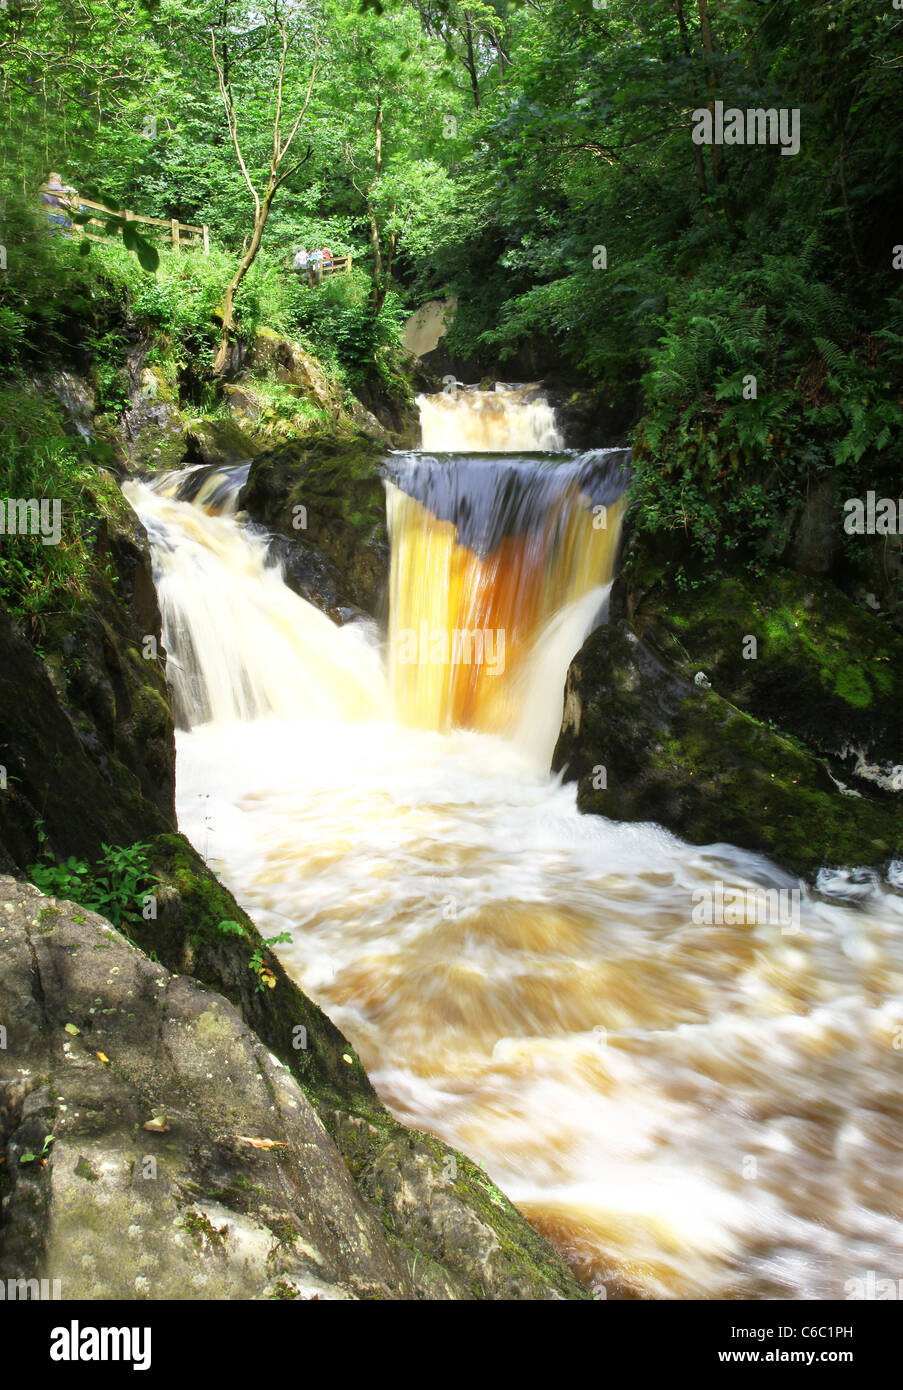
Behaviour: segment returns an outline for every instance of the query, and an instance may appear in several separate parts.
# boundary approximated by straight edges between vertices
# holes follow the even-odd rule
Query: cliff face
[[[94,561],[86,595],[76,609],[49,613],[36,644],[29,640],[25,625],[0,603],[0,763],[5,768],[6,788],[0,795],[0,852],[6,865],[23,870],[38,854],[37,822],[43,821],[49,849],[58,857],[97,858],[104,842],[127,844],[175,827],[174,796],[175,749],[156,601],[146,535],[109,474],[98,472],[97,519],[92,544]]]

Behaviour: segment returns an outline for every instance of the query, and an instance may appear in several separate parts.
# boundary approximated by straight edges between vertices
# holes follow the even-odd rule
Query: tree
[[[417,15],[408,6],[382,17],[335,11],[332,21],[340,51],[331,89],[333,107],[342,112],[345,134],[345,160],[351,186],[363,206],[371,252],[371,303],[374,314],[380,314],[392,281],[392,272],[402,239],[428,223],[435,209],[447,206],[451,196],[448,177],[439,155],[447,149],[446,128],[456,129],[456,114],[447,112],[449,103],[447,87],[443,85],[444,55],[437,45],[424,40]]]
[[[287,6],[281,9],[277,0],[271,16],[264,21],[262,43],[266,50],[276,46],[275,100],[272,123],[272,149],[265,183],[259,192],[249,171],[239,135],[239,119],[235,100],[228,42],[222,38],[218,50],[216,30],[210,29],[211,49],[231,140],[241,173],[253,199],[254,214],[250,239],[246,241],[236,270],[226,290],[223,301],[221,342],[214,363],[214,372],[221,373],[228,363],[230,338],[234,327],[234,301],[240,286],[257,255],[273,202],[280,188],[311,156],[314,147],[309,143],[304,154],[292,163],[287,163],[287,157],[309,106],[317,72],[319,44],[316,29],[307,39],[312,52],[308,80],[293,121],[285,132],[282,125],[285,120],[287,61],[298,35],[297,28],[290,28],[290,12]],[[252,31],[261,29],[251,18]]]

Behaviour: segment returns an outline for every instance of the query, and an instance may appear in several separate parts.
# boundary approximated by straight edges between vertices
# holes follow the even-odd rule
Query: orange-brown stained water
[[[512,582],[493,598],[492,551],[453,558],[452,537],[412,507],[408,571],[432,590],[420,611],[467,613],[467,578],[481,597],[480,619],[531,635],[506,655],[523,679],[502,698],[469,681],[416,686],[414,728],[394,717],[392,692],[381,674],[377,636],[327,625],[265,568],[262,549],[233,522],[132,486],[129,491],[152,533],[174,683],[195,727],[178,735],[179,822],[268,934],[290,933],[282,961],[352,1041],[384,1100],[406,1122],[432,1130],[477,1159],[599,1293],[678,1297],[847,1297],[903,1275],[903,915],[901,894],[877,883],[858,908],[803,897],[791,929],[767,915],[709,925],[693,917],[700,891],[793,884],[765,862],[727,846],[694,849],[653,826],[622,826],[576,813],[573,788],[554,784],[545,771],[558,720],[565,667],[593,615],[600,591],[591,588],[542,629],[541,567],[527,567],[523,618]],[[505,722],[519,699],[506,735],[439,726],[463,718]],[[501,550],[506,576],[524,568],[522,544]],[[466,578],[451,589],[452,559]]]
[[[389,483],[387,505],[392,543],[389,644],[390,678],[397,716],[404,724],[427,729],[470,728],[499,733],[512,732],[521,704],[525,671],[538,640],[555,614],[612,580],[624,501],[604,509],[605,526],[594,524],[601,516],[576,484],[553,501],[532,532],[505,537],[484,557],[458,541],[454,523],[437,519],[424,505]]]

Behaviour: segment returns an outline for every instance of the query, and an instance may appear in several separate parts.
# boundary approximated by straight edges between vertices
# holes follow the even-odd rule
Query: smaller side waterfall
[[[281,566],[270,557],[267,537],[239,524],[233,517],[248,465],[232,469],[196,469],[166,474],[151,485],[130,481],[122,490],[148,529],[175,717],[179,727],[272,717],[287,719],[364,719],[382,716],[388,707],[380,653],[374,641],[355,624],[343,629],[284,585]]]

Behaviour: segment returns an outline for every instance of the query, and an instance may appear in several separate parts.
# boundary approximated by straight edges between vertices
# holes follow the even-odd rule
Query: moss
[[[682,591],[645,561],[641,547],[623,582],[638,634],[651,639],[691,674],[703,669],[719,693],[744,712],[793,736],[816,755],[842,759],[851,744],[865,751],[874,761],[903,762],[903,729],[898,712],[903,700],[903,637],[873,615],[855,604],[830,583],[787,571],[772,571],[754,584],[735,577],[702,582],[690,591]],[[744,655],[746,637],[756,637],[755,657]]]
[[[723,841],[765,854],[794,872],[808,877],[824,864],[883,865],[903,848],[903,808],[892,795],[867,786],[861,796],[845,796],[838,790],[823,759],[800,739],[788,736],[728,702],[719,692],[693,686],[694,662],[671,669],[645,644],[631,641],[624,626],[598,630],[585,645],[569,673],[567,703],[576,700],[581,712],[578,734],[567,724],[555,752],[555,765],[578,783],[578,809],[619,820],[659,822],[695,844]],[[593,767],[606,766],[606,788],[594,786]]]
[[[240,502],[254,519],[285,534],[295,542],[313,546],[339,570],[346,599],[369,612],[377,611],[388,566],[388,543],[385,519],[385,495],[380,469],[385,453],[384,447],[353,433],[316,433],[262,455],[253,462]],[[301,538],[292,524],[296,507],[304,506],[308,525]]]
[[[190,1209],[183,1212],[182,1229],[188,1231],[198,1250],[208,1245],[214,1249],[224,1250],[227,1238],[227,1227],[218,1229],[213,1226],[210,1220],[204,1213]]]
[[[299,1240],[302,1233],[293,1221],[288,1219],[269,1219],[265,1223],[281,1246],[292,1246]]]
[[[267,1296],[273,1300],[281,1300],[290,1301],[297,1300],[300,1296],[296,1288],[284,1281],[279,1281],[274,1287],[272,1292]]]
[[[836,671],[834,681],[833,692],[848,703],[858,708],[864,708],[872,704],[872,694],[869,683],[861,669],[855,666],[845,666]]]

